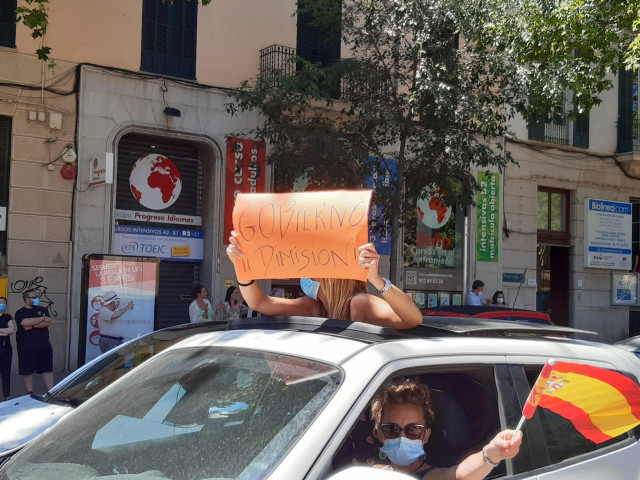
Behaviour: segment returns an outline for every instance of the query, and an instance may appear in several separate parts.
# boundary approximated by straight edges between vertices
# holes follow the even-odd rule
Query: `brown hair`
[[[351,320],[350,301],[356,294],[367,293],[366,283],[359,280],[336,278],[321,278],[319,281],[323,292],[327,299],[326,314],[328,318],[347,320]]]
[[[422,408],[425,420],[425,425],[428,429],[433,422],[434,416],[431,393],[429,387],[416,380],[405,378],[395,380],[377,393],[371,403],[371,415],[375,425],[375,431],[379,431],[383,411],[389,404],[413,404]]]

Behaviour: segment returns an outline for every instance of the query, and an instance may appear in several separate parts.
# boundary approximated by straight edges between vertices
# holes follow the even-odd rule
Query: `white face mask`
[[[498,304],[500,304],[504,303],[504,298],[498,298],[496,299]]]
[[[302,289],[305,294],[315,300],[317,300],[318,293],[320,285],[320,283],[312,280],[308,278],[300,278],[300,284]]]

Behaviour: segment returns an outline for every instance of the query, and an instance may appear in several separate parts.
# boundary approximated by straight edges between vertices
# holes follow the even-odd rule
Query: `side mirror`
[[[362,466],[355,466],[347,468],[328,477],[327,480],[360,480],[364,478],[371,480],[406,480],[416,478],[401,472]]]

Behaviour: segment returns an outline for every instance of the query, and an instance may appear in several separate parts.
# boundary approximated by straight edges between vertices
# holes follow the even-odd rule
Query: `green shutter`
[[[588,149],[589,147],[589,114],[588,113],[578,114],[573,126],[573,145],[576,147]]]
[[[143,7],[141,70],[166,75],[191,79],[195,79],[196,67],[196,41],[198,2],[183,0],[175,0],[173,4],[159,0],[144,0]]]
[[[324,66],[331,65],[340,59],[341,36],[339,27],[332,29],[327,29],[315,24],[315,18],[312,12],[305,10],[305,3],[310,0],[299,0],[299,6],[297,28],[297,42],[296,47],[298,56],[312,63],[318,63]],[[334,0],[328,8],[331,12],[340,14],[342,5],[341,0]]]
[[[618,101],[617,150],[618,153],[631,152],[633,149],[633,88],[635,72],[619,69],[619,86]]]
[[[0,116],[0,206],[7,207],[7,214],[8,210],[10,169],[11,147],[12,118],[7,116]],[[0,253],[6,256],[7,250],[7,231],[0,231]]]
[[[15,11],[17,7],[17,0],[0,0],[0,46],[15,48],[16,30],[16,15]]]
[[[535,118],[529,122],[528,127],[528,136],[529,140],[544,141],[545,137],[545,130],[544,123],[537,118]]]

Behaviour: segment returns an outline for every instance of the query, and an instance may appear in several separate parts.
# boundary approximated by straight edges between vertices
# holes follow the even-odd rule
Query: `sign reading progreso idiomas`
[[[366,279],[366,271],[359,268],[358,257],[358,247],[368,242],[368,215],[372,190],[349,191],[337,190],[272,194],[238,194],[233,211],[233,224],[244,256],[235,262],[239,282],[244,282],[256,279],[302,278],[306,277]]]
[[[476,245],[477,261],[497,262],[499,253],[499,220],[500,216],[499,195],[500,174],[487,172],[478,172],[478,180],[480,185],[480,189],[478,193],[477,210],[477,234]]]

